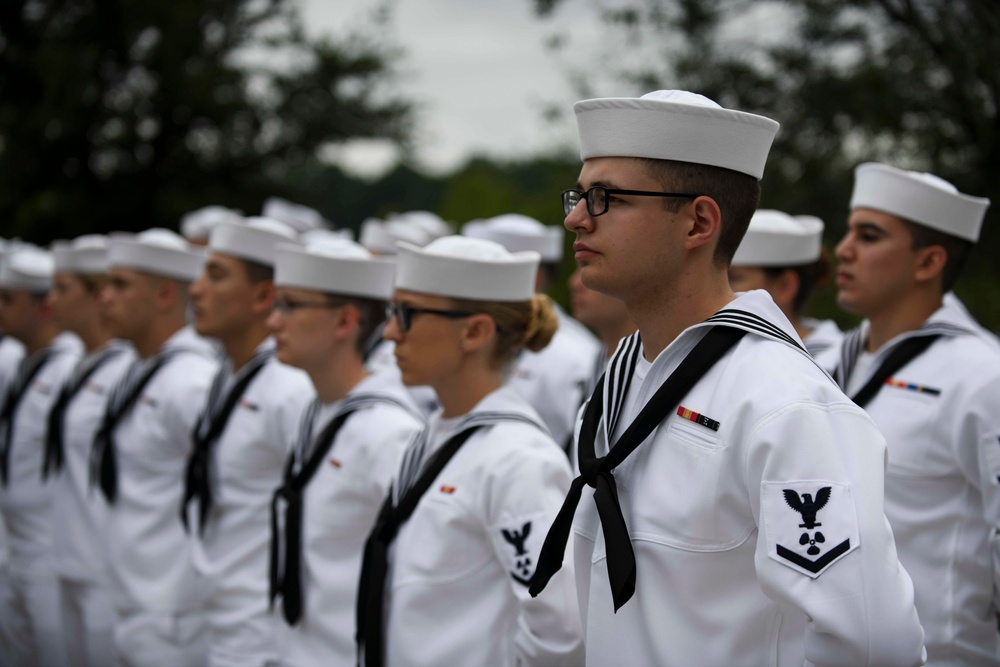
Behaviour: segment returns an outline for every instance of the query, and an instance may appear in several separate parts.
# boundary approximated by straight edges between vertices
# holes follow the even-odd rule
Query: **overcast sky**
[[[577,97],[570,83],[570,70],[597,64],[601,31],[596,19],[595,0],[565,0],[555,15],[542,20],[533,13],[533,0],[393,0],[390,23],[384,30],[405,51],[400,84],[404,95],[418,103],[417,160],[427,171],[440,172],[455,168],[474,152],[503,158],[526,157],[556,146],[576,146],[575,126],[569,113],[562,122],[554,125],[543,117],[545,105],[556,103],[568,111]],[[339,35],[352,28],[365,25],[377,1],[302,0],[307,28],[314,34]],[[337,153],[342,163],[373,175],[393,162],[393,154],[384,147],[365,143]],[[601,85],[600,96],[632,94],[625,86]],[[554,34],[568,38],[567,45],[556,53],[545,46]]]

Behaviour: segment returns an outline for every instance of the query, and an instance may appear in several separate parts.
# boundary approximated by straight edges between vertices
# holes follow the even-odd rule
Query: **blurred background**
[[[469,220],[517,211],[553,225],[562,224],[558,193],[574,184],[580,167],[571,103],[589,97],[640,94],[658,88],[683,88],[703,93],[723,105],[767,115],[782,123],[762,183],[762,207],[822,217],[829,247],[843,234],[854,165],[869,159],[936,173],[964,192],[993,199],[981,239],[955,290],[977,317],[993,330],[1000,329],[1000,117],[1000,2],[991,0],[453,0],[3,0],[0,4],[0,236],[43,243],[88,233],[177,226],[183,213],[214,203],[257,215],[265,198],[276,195],[317,209],[337,226],[357,230],[364,218],[411,210],[431,210],[458,227]],[[813,311],[847,325],[854,323],[836,309],[829,291],[820,295]],[[564,277],[574,268],[571,253],[564,259]]]

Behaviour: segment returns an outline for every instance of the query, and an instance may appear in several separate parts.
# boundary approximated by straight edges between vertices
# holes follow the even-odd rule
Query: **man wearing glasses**
[[[923,660],[922,631],[914,608],[912,583],[899,563],[882,507],[885,443],[872,423],[810,359],[794,329],[765,291],[733,295],[726,273],[759,199],[759,182],[778,123],[752,114],[724,109],[705,97],[682,91],[659,91],[642,97],[587,100],[576,105],[584,163],[577,187],[562,194],[566,228],[576,233],[574,248],[584,285],[623,300],[640,332],[623,340],[582,414],[578,432],[579,476],[547,537],[530,590],[536,595],[560,566],[566,544],[572,534],[579,599],[586,624],[587,664],[726,665],[917,665]]]
[[[181,519],[193,538],[194,566],[210,585],[207,605],[209,665],[256,667],[278,661],[277,621],[268,609],[268,577],[271,533],[270,508],[274,489],[280,485],[287,456],[297,431],[299,418],[314,394],[307,374],[275,360],[275,345],[266,323],[275,304],[274,267],[278,245],[298,246],[295,231],[286,224],[263,217],[222,223],[211,230],[204,272],[190,287],[197,332],[220,341],[226,357],[214,381],[194,434],[195,446],[188,463]]]

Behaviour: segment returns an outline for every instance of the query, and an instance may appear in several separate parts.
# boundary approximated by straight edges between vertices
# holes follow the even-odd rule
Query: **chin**
[[[406,387],[421,386],[427,384],[426,381],[419,377],[400,369],[401,373],[401,381]]]
[[[863,304],[858,303],[857,300],[851,298],[843,295],[837,295],[836,302],[840,309],[850,314],[865,317],[867,317],[866,309],[864,308]]]
[[[295,361],[294,355],[290,354],[287,348],[276,350],[275,354],[275,358],[281,363],[289,366],[298,367]]]

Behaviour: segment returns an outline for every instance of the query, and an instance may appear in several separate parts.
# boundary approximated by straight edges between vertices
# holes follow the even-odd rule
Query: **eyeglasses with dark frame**
[[[279,298],[274,301],[273,310],[286,315],[301,309],[316,308],[327,308],[331,309],[343,306],[344,302],[335,301],[313,302],[302,301],[285,298]]]
[[[585,199],[588,213],[592,217],[597,217],[606,213],[609,208],[609,195],[651,196],[673,198],[688,198],[693,199],[702,195],[682,193],[672,193],[608,188],[601,186],[594,186],[585,192],[574,189],[564,190],[561,195],[564,215],[569,216],[581,201]]]
[[[477,313],[467,311],[455,310],[444,310],[412,307],[404,303],[389,303],[386,308],[386,322],[396,317],[399,328],[403,332],[407,332],[411,329],[413,315],[418,314],[430,314],[451,319],[458,319],[471,316]]]

